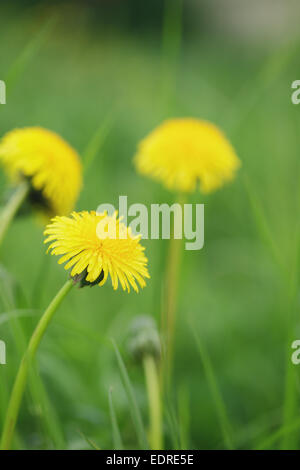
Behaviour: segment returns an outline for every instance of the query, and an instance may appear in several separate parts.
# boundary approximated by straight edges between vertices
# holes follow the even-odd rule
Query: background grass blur
[[[137,142],[164,119],[173,116],[193,116],[210,120],[223,128],[235,147],[243,165],[235,182],[205,199],[199,192],[190,197],[191,202],[205,202],[205,248],[201,251],[186,251],[181,274],[172,394],[165,403],[164,426],[167,448],[225,448],[227,430],[235,448],[299,448],[299,373],[296,366],[288,367],[291,340],[300,338],[299,309],[299,143],[300,109],[291,103],[291,82],[299,78],[299,38],[296,34],[287,41],[288,30],[272,38],[237,36],[215,24],[207,2],[201,2],[197,18],[192,7],[195,2],[183,2],[183,13],[178,0],[163,2],[139,2],[147,6],[144,10],[134,2],[115,2],[114,9],[105,2],[97,4],[27,2],[14,7],[1,6],[0,20],[1,78],[8,81],[7,104],[0,109],[0,135],[15,127],[38,125],[52,129],[68,140],[89,163],[85,173],[85,184],[76,209],[92,210],[105,201],[118,205],[118,195],[128,195],[128,202],[155,203],[172,202],[173,196],[157,184],[136,175],[132,164]],[[110,339],[114,338],[119,346],[130,376],[144,420],[147,426],[147,399],[142,369],[126,354],[126,335],[132,319],[141,313],[155,317],[159,326],[167,241],[145,241],[151,276],[148,286],[139,295],[113,291],[108,282],[103,288],[75,290],[62,304],[37,354],[41,380],[34,373],[20,415],[16,445],[21,448],[90,448],[89,439],[102,448],[112,448],[114,444],[109,409],[109,387],[125,447],[137,448],[138,444],[116,358]],[[0,367],[0,421],[2,425],[8,397],[23,349],[41,312],[68,276],[53,257],[46,256],[41,226],[30,216],[20,216],[11,227],[1,253],[0,290],[0,338],[6,341],[8,365]],[[7,190],[2,172],[0,182],[3,201]],[[254,32],[260,16],[250,18]]]

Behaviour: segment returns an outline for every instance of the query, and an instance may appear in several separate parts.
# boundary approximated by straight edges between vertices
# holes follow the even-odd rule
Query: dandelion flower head
[[[82,183],[82,170],[79,158],[75,150],[56,133],[39,127],[27,127],[29,128],[16,129],[6,133],[0,142],[0,160],[11,180],[16,183],[24,178],[30,182],[29,198],[34,205],[49,216],[68,214],[74,208]]]
[[[237,170],[240,166],[240,162],[232,146],[220,130],[212,123],[192,118],[171,119],[164,122],[140,142],[134,162],[138,172],[164,184],[169,189],[184,192],[193,192],[198,186],[202,193],[209,193],[221,187],[225,183],[233,179]]]
[[[145,278],[149,278],[147,266],[148,260],[144,253],[144,248],[140,242],[140,236],[133,235],[130,228],[126,227],[117,217],[117,213],[109,217],[106,212],[100,214],[94,211],[85,211],[81,212],[73,212],[70,217],[56,216],[46,228],[45,232],[46,238],[45,243],[50,243],[48,250],[53,255],[62,256],[57,263],[61,264],[66,262],[65,269],[70,269],[71,277],[81,282],[81,286],[98,284],[101,286],[106,282],[109,274],[113,288],[117,290],[119,282],[124,290],[130,291],[131,286],[137,293],[139,289],[138,284],[142,288],[146,286]]]

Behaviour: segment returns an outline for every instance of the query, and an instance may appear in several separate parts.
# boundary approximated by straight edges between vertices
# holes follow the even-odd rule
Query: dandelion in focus
[[[140,242],[140,236],[136,236],[118,219],[116,213],[111,217],[105,213],[99,214],[94,211],[90,212],[84,211],[79,213],[73,212],[71,217],[55,217],[45,230],[47,237],[45,243],[50,243],[49,249],[53,255],[62,255],[58,262],[61,264],[67,262],[64,269],[71,269],[71,276],[80,281],[81,285],[93,285],[97,284],[101,286],[106,282],[109,274],[113,288],[117,290],[119,282],[124,290],[130,291],[131,286],[137,293],[139,289],[138,284],[142,288],[146,286],[145,278],[149,278],[147,267],[147,259],[144,253],[144,248]],[[114,227],[114,233],[108,232]]]
[[[16,129],[7,133],[0,142],[0,161],[11,183],[16,189],[7,205],[1,213],[0,237],[1,241],[12,219],[24,201],[28,200],[35,211],[47,218],[57,215],[68,214],[74,207],[82,185],[82,169],[79,157],[74,149],[57,134],[49,130],[38,127],[30,127],[21,129]]]
[[[192,118],[179,118],[165,121],[140,142],[134,161],[136,169],[140,174],[145,175],[161,183],[167,188],[177,193],[178,203],[183,204],[185,198],[184,194],[194,192],[197,188],[204,194],[211,193],[234,179],[237,171],[240,166],[240,162],[232,146],[220,129],[213,124],[209,122]],[[181,254],[181,241],[171,238],[167,271],[165,308],[162,314],[162,324],[166,340],[166,352],[170,370],[175,324],[176,300],[178,288],[178,277]]]
[[[23,357],[15,382],[10,399],[1,440],[1,450],[10,448],[10,447],[29,370],[40,343],[58,307],[74,285],[79,284],[79,287],[98,285],[102,286],[110,275],[113,288],[117,289],[119,281],[124,290],[130,291],[130,286],[138,293],[138,283],[141,288],[146,286],[145,278],[150,278],[147,267],[148,261],[144,253],[144,248],[140,243],[140,237],[132,235],[131,230],[118,220],[116,214],[110,218],[106,213],[101,214],[85,211],[79,213],[73,212],[70,217],[56,216],[46,228],[45,232],[46,238],[45,243],[50,243],[49,249],[53,255],[62,255],[58,263],[67,262],[65,269],[71,269],[70,278],[56,295],[42,316],[31,338],[27,349]],[[104,236],[98,226],[102,229],[115,227],[113,235],[107,229]]]

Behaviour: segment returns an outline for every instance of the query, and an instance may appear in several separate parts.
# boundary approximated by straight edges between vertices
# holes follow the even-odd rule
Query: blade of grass
[[[84,172],[86,173],[92,165],[96,157],[99,153],[112,129],[114,123],[116,119],[117,112],[116,110],[112,110],[101,123],[87,145],[86,149],[83,153],[83,160]]]
[[[246,175],[243,175],[243,181],[244,185],[249,201],[253,216],[257,229],[262,240],[269,248],[274,260],[276,262],[285,278],[286,276],[285,268],[282,257],[281,258],[281,253],[272,235],[272,232],[269,226],[260,201],[254,191],[249,179]]]
[[[295,367],[291,360],[291,350],[290,346],[294,338],[294,333],[296,320],[298,299],[297,290],[289,299],[288,295],[286,308],[287,316],[288,328],[286,340],[287,344],[285,380],[283,411],[283,429],[288,430],[290,425],[293,423],[295,415],[297,414],[299,398],[298,400],[297,379],[297,372]],[[298,448],[298,441],[295,435],[288,432],[285,435],[284,431],[282,435],[282,440],[280,448],[283,450],[292,450]]]
[[[4,312],[0,314],[0,325],[10,321],[13,318],[19,318],[24,317],[37,315],[39,312],[39,310],[31,309],[15,309],[15,310]]]
[[[56,412],[50,401],[42,380],[40,379],[36,365],[34,364],[29,374],[29,381],[31,382],[30,391],[35,407],[37,417],[38,417],[43,428],[44,434],[51,439],[53,445],[56,450],[63,450],[66,446],[65,438]]]
[[[249,82],[243,84],[241,88],[237,93],[236,97],[232,105],[226,109],[225,114],[222,119],[222,120],[229,130],[231,134],[239,132],[239,128],[244,122],[254,108],[261,103],[261,98],[266,91],[275,83],[299,50],[299,39],[291,43],[285,44],[280,48],[276,47],[275,51],[265,60],[263,65],[258,72],[256,76],[250,78]]]
[[[292,422],[296,412],[298,399],[296,395],[297,391],[295,381],[295,371],[290,359],[290,352],[289,347],[293,339],[295,321],[297,294],[297,287],[299,283],[299,237],[300,230],[298,221],[295,228],[295,237],[293,262],[285,263],[278,245],[275,241],[263,211],[261,203],[255,193],[248,179],[244,177],[244,184],[249,200],[256,226],[262,240],[269,248],[271,254],[278,267],[283,280],[283,284],[284,296],[286,297],[285,310],[287,321],[287,337],[286,342],[288,349],[286,358],[285,397],[283,407],[283,412],[284,428],[288,429],[289,424]],[[290,433],[283,437],[281,448],[283,449],[296,448],[296,441]]]
[[[6,309],[6,306],[10,306],[13,302],[13,295],[11,291],[10,279],[4,268],[0,264],[0,299],[2,303],[2,308]],[[5,416],[5,412],[8,402],[9,397],[8,384],[8,375],[6,367],[0,367],[0,374],[1,372],[0,379],[1,380],[0,387],[0,417],[1,423],[3,426]]]
[[[300,418],[299,418],[287,426],[284,426],[279,429],[265,439],[262,443],[255,447],[255,450],[269,450],[280,438],[285,437],[289,434],[294,432],[298,430],[300,427]]]
[[[254,420],[250,421],[242,427],[238,427],[240,428],[235,432],[233,439],[235,444],[235,449],[248,449],[255,448],[254,442],[258,443],[263,441],[262,435],[263,436],[270,434],[271,430],[276,427],[280,426],[281,418],[281,408],[277,408],[277,409],[269,411],[262,414],[260,413]]]
[[[190,418],[190,410],[189,395],[189,391],[185,384],[181,384],[178,391],[178,409],[180,437],[180,449],[182,450],[189,449],[189,440]]]
[[[6,367],[0,367],[0,429],[2,429],[4,424],[6,410],[8,405],[9,400],[9,396],[7,384],[9,383],[9,379],[8,368]],[[24,444],[18,432],[16,432],[15,437],[15,442],[17,446],[18,449],[22,449],[25,448]]]
[[[144,450],[149,449],[145,430],[140,412],[129,376],[125,365],[118,348],[114,340],[112,342],[115,352],[122,379],[127,396],[130,406],[130,410],[132,418],[135,428],[140,447]]]
[[[2,428],[4,421],[5,415],[5,411],[8,403],[9,395],[7,386],[8,380],[7,368],[5,367],[0,367],[0,428]]]
[[[168,428],[172,441],[173,445],[173,449],[180,449],[180,431],[177,417],[173,406],[169,404],[169,405],[165,407],[166,411],[165,410],[166,419],[168,424]]]
[[[42,299],[44,290],[48,283],[47,283],[50,270],[50,265],[46,256],[43,256],[41,260],[37,275],[33,283],[33,286],[31,298],[31,305],[36,308],[39,308],[42,304]]]
[[[121,435],[118,424],[112,397],[112,387],[111,389],[110,387],[108,397],[109,395],[109,405],[110,415],[112,427],[113,434],[114,450],[123,450],[124,448]]]
[[[298,440],[295,434],[288,431],[293,424],[294,418],[298,411],[299,395],[296,381],[297,379],[297,373],[290,357],[291,352],[290,347],[294,338],[295,330],[297,325],[298,307],[299,277],[299,265],[300,261],[299,256],[300,234],[300,221],[298,216],[296,219],[296,226],[294,230],[293,258],[289,265],[290,280],[287,292],[287,299],[285,308],[287,313],[287,346],[286,365],[285,388],[285,395],[283,407],[283,429],[287,431],[282,433],[281,449],[289,449],[287,450],[298,448]],[[298,213],[300,208],[300,190],[298,190]]]
[[[178,59],[180,51],[182,39],[182,18],[183,0],[165,0],[164,9],[165,7],[163,28],[162,47],[162,101],[164,113],[167,112],[171,112],[173,103],[172,103],[176,95],[175,91],[177,74],[176,69],[178,66]]]
[[[37,54],[45,42],[57,21],[57,17],[58,16],[54,15],[44,23],[38,32],[28,43],[23,50],[19,56],[12,65],[9,70],[5,79],[6,86],[8,92],[12,92],[11,91],[23,74],[25,69]]]
[[[45,436],[49,436],[51,439],[55,448],[63,449],[65,446],[65,441],[60,429],[60,425],[56,415],[52,407],[42,382],[35,367],[32,367],[29,372],[28,383],[31,400],[33,404],[33,408],[36,412],[44,432]],[[8,276],[5,277],[3,268],[2,268],[0,279],[0,297],[5,308],[9,311],[20,311],[16,307],[13,290],[12,280],[8,281]],[[9,315],[9,323],[19,357],[21,357],[27,346],[27,340],[18,316]]]
[[[87,443],[92,449],[97,450],[101,450],[100,447],[98,447],[96,443],[86,436],[82,431],[78,430],[78,432],[80,435]]]
[[[81,338],[87,341],[91,342],[91,341],[102,345],[106,343],[106,339],[98,336],[100,335],[91,329],[86,327],[83,323],[81,323],[69,318],[65,319],[61,317],[62,318],[58,318],[57,323],[68,331],[71,331],[83,337]]]
[[[205,372],[206,377],[211,391],[215,406],[216,411],[219,421],[225,444],[228,449],[234,449],[232,434],[232,428],[228,416],[225,404],[222,395],[220,391],[212,364],[209,356],[195,329],[191,323],[190,325],[191,331],[194,337],[200,357],[202,361]]]

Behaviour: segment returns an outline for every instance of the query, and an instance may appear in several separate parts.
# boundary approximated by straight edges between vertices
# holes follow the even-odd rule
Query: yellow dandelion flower
[[[53,255],[62,255],[58,262],[60,264],[67,262],[64,269],[71,269],[71,277],[76,281],[80,281],[81,286],[98,284],[101,286],[106,282],[109,274],[111,279],[113,288],[117,289],[119,281],[124,290],[130,291],[130,285],[138,293],[138,283],[142,289],[146,284],[144,279],[150,277],[147,268],[147,259],[144,253],[144,248],[140,243],[140,236],[134,236],[130,230],[117,217],[117,213],[110,217],[105,213],[98,214],[94,211],[84,211],[79,213],[73,212],[70,217],[55,217],[45,230],[46,239],[45,243],[50,243],[48,250]]]
[[[78,154],[63,139],[54,132],[38,127],[30,127],[21,129],[16,129],[7,133],[0,142],[0,160],[12,181],[16,182],[26,179],[30,184],[29,198],[35,207],[50,216],[68,214],[73,209],[82,185],[82,169]]]
[[[220,130],[211,123],[191,118],[175,119],[166,121],[147,136],[139,145],[135,161],[136,168],[139,172],[165,184],[170,189],[185,192],[193,192],[199,183],[202,193],[209,193],[220,187],[226,182],[232,180],[236,171],[240,167],[240,162],[232,146]]]

